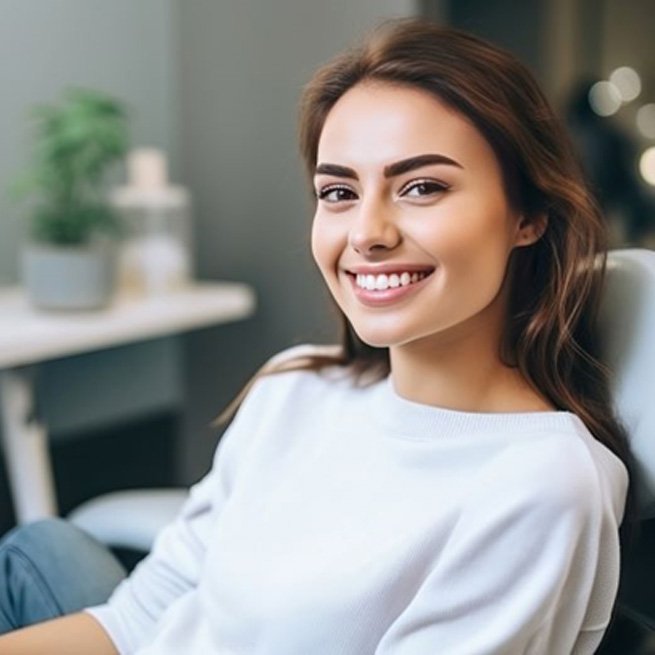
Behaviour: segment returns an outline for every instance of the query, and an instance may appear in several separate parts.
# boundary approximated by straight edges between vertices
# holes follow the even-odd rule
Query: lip
[[[427,282],[435,271],[434,267],[411,265],[388,265],[351,267],[343,271],[350,283],[355,297],[364,305],[370,307],[383,307],[403,301],[419,291]],[[416,272],[427,272],[426,277],[414,283],[404,286],[382,290],[367,290],[356,285],[356,274],[397,273],[403,271],[411,273]]]

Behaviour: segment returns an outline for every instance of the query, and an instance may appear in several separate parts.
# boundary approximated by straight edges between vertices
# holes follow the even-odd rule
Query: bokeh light
[[[635,99],[640,95],[642,87],[640,76],[635,69],[627,66],[622,66],[613,71],[609,77],[609,82],[613,84],[618,91],[623,102],[629,102]]]
[[[608,81],[599,81],[594,84],[589,91],[589,104],[593,111],[597,114],[604,117],[609,116],[617,112],[622,103],[622,97],[617,87],[612,83]]]
[[[655,103],[649,103],[644,105],[637,111],[636,118],[636,123],[639,130],[642,135],[648,138],[655,138]]]
[[[640,158],[639,167],[640,172],[644,180],[650,185],[655,186],[655,147],[648,147],[642,154]]]

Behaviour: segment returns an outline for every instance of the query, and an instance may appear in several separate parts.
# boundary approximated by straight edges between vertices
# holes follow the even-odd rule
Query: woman
[[[433,653],[593,653],[610,620],[619,574],[619,531],[628,487],[626,438],[611,413],[607,381],[593,354],[592,330],[604,255],[603,226],[556,119],[528,72],[509,55],[473,37],[417,21],[395,21],[378,30],[361,48],[344,54],[317,72],[304,93],[300,125],[301,147],[317,195],[311,250],[344,320],[344,344],[336,351],[292,351],[276,359],[255,381],[223,439],[210,474],[197,485],[181,515],[160,536],[151,555],[115,592],[108,604],[0,638],[0,652],[61,653],[202,653],[427,655]],[[87,556],[69,528],[58,527],[74,545],[80,567]]]

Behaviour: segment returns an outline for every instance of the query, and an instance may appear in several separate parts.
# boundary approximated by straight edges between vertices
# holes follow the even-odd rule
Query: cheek
[[[339,247],[339,237],[326,221],[317,216],[314,219],[311,232],[311,249],[314,260],[324,277],[328,279],[329,274],[334,271],[337,263],[340,252]]]
[[[320,256],[319,243],[320,243],[317,226],[316,219],[314,219],[312,223],[310,238],[311,248],[311,252],[314,260],[317,265],[320,269]]]
[[[498,213],[481,211],[473,212],[449,212],[448,216],[438,217],[432,224],[414,232],[415,241],[431,254],[442,268],[445,275],[452,281],[457,280],[461,283],[477,285],[481,290],[496,286],[502,281],[512,246],[506,220],[501,209]]]
[[[478,254],[505,253],[511,241],[510,237],[512,216],[502,196],[497,198],[495,193],[480,192],[475,194],[466,193],[452,202],[443,204],[428,222],[418,223],[417,237],[422,242],[444,252],[444,256],[452,256],[456,258],[464,258]]]

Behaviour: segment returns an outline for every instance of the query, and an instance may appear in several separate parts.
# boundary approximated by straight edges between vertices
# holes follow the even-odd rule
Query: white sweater
[[[609,622],[619,575],[618,530],[628,481],[623,463],[594,439],[576,416],[565,412],[498,414],[466,413],[417,404],[397,396],[389,379],[358,389],[342,371],[288,372],[259,379],[221,441],[211,472],[196,485],[176,521],[161,533],[151,554],[115,592],[106,605],[88,610],[102,623],[122,655],[367,655],[592,654]]]

